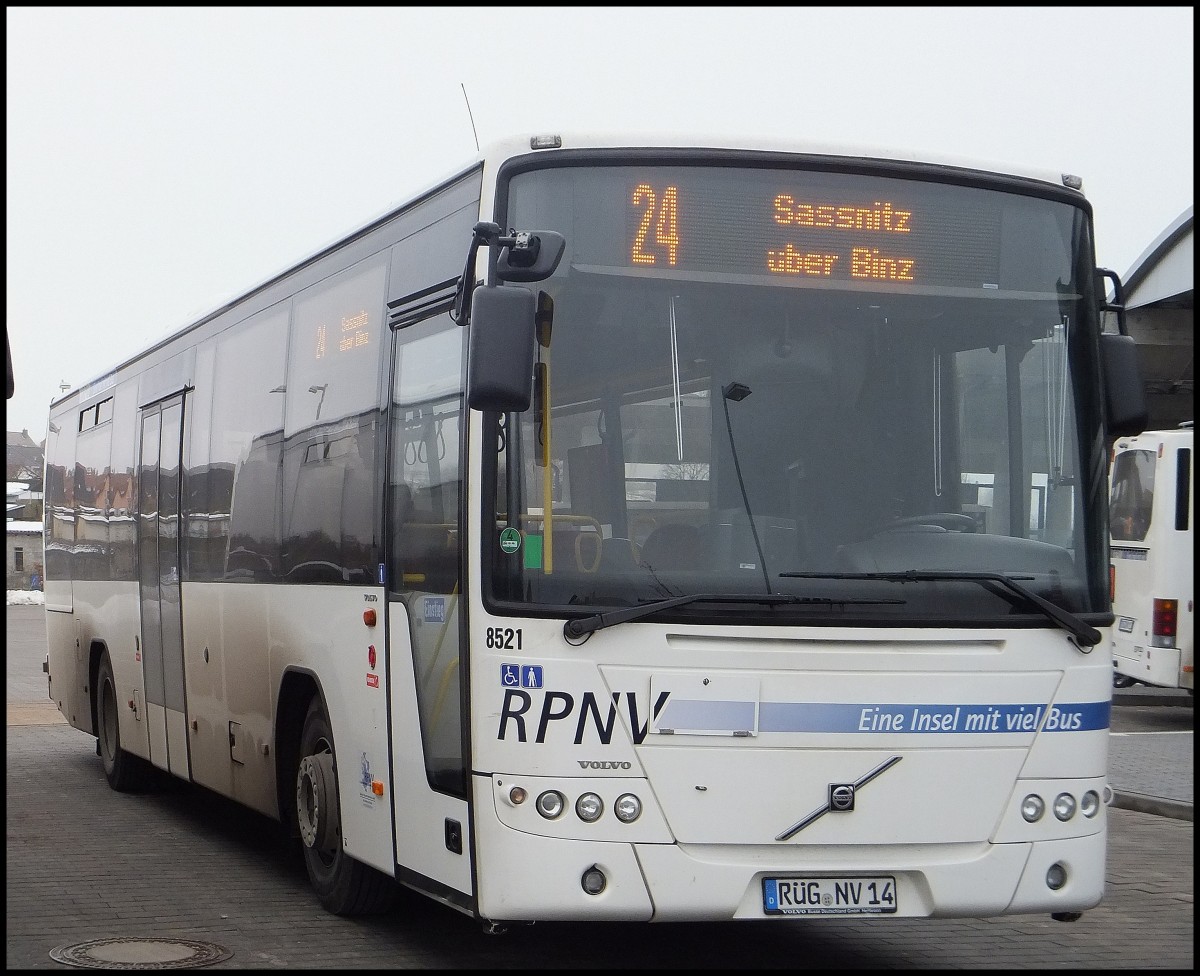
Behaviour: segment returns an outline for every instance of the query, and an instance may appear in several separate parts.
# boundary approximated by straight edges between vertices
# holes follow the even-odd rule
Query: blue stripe
[[[1111,701],[1102,701],[1048,705],[1041,703],[980,704],[816,703],[761,702],[759,732],[957,734],[1005,734],[1037,732],[1094,731],[1109,728]]]

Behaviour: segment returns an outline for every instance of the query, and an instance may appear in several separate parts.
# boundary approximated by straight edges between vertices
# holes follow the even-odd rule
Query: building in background
[[[40,521],[6,521],[6,590],[42,590],[44,570],[43,525]]]
[[[41,588],[44,569],[43,526],[43,488],[44,446],[33,441],[26,429],[19,432],[7,432],[6,459],[6,590],[28,590]]]
[[[42,517],[41,503],[43,490],[44,464],[44,442],[40,445],[30,437],[28,430],[6,433],[6,481],[8,485],[6,492],[7,507],[6,519],[41,521]]]
[[[1151,243],[1130,269],[1122,274],[1128,328],[1138,347],[1140,364],[1145,381],[1149,411],[1147,430],[1170,429],[1187,420],[1193,420],[1194,370],[1194,330],[1193,307],[1194,283],[1194,206],[1188,208]]]

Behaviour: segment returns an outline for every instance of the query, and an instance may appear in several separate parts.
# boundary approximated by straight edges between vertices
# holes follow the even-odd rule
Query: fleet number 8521
[[[523,636],[521,628],[487,627],[486,632],[486,646],[492,649],[521,650],[523,645]]]

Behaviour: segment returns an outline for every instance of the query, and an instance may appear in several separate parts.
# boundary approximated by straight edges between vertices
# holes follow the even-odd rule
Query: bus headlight
[[[1092,818],[1096,815],[1100,808],[1100,799],[1097,791],[1086,791],[1081,799],[1080,806],[1080,812],[1087,818]]]
[[[597,794],[588,792],[581,795],[576,801],[575,810],[580,819],[589,824],[599,819],[604,809],[603,802]]]
[[[1061,821],[1065,822],[1071,819],[1075,813],[1077,808],[1077,804],[1075,799],[1071,794],[1063,792],[1059,794],[1055,799],[1053,808],[1055,816]]]
[[[622,794],[616,801],[614,805],[614,812],[618,820],[624,823],[632,823],[639,817],[642,810],[641,800],[633,794]]]
[[[1029,794],[1023,800],[1021,806],[1021,813],[1024,819],[1030,823],[1034,823],[1041,819],[1044,813],[1045,808],[1045,804],[1041,797],[1035,794]]]
[[[539,813],[546,819],[554,819],[561,815],[565,807],[565,797],[560,793],[553,790],[542,792],[537,798],[536,807]]]

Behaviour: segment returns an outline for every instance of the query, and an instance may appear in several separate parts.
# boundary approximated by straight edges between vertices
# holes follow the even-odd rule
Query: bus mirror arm
[[[478,250],[481,245],[490,246],[500,235],[500,226],[491,222],[479,222],[472,228],[472,236],[463,272],[457,286],[454,306],[451,317],[461,327],[465,327],[469,322],[473,293],[479,283],[474,276],[474,269]]]
[[[1114,312],[1116,316],[1118,333],[1122,335],[1129,335],[1126,320],[1123,285],[1119,276],[1115,271],[1105,268],[1096,268],[1096,275],[1101,295],[1100,307],[1102,311]],[[1113,282],[1113,298],[1109,300],[1104,289],[1105,280]]]
[[[514,231],[507,235],[503,234],[499,225],[493,222],[482,221],[475,224],[463,274],[458,285],[452,318],[461,326],[468,325],[473,293],[478,284],[473,274],[478,248],[484,246],[495,249],[491,253],[489,271],[491,276],[501,281],[520,282],[542,281],[551,276],[557,268],[565,251],[565,236],[552,231]]]
[[[551,276],[557,268],[565,250],[565,238],[556,232],[543,230],[527,231],[510,231],[508,235],[503,234],[499,225],[493,222],[481,221],[473,227],[472,255],[481,244],[498,249],[494,254],[494,274],[500,281],[523,282],[542,281]]]

